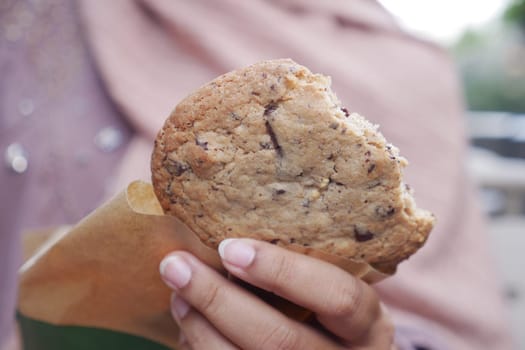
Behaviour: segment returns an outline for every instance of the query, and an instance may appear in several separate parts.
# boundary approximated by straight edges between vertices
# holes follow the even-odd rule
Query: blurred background
[[[466,120],[471,143],[468,168],[478,185],[484,210],[489,216],[489,237],[498,268],[502,274],[504,286],[503,291],[520,349],[525,349],[525,268],[523,261],[525,242],[525,0],[515,0],[409,1],[381,0],[382,4],[392,12],[407,30],[418,36],[435,41],[447,47],[455,59],[463,81],[467,105]]]
[[[478,186],[482,205],[489,218],[489,238],[497,269],[501,272],[504,295],[513,327],[513,331],[521,349],[525,349],[525,268],[523,261],[525,242],[525,0],[448,0],[436,1],[426,0],[412,1],[378,0],[395,15],[400,23],[408,31],[419,37],[436,42],[448,48],[457,65],[458,72],[462,78],[467,106],[465,117],[471,144],[467,166]],[[100,151],[111,153],[123,142],[121,134],[111,128],[105,128],[97,136],[95,142]],[[31,99],[22,99],[18,105],[18,112],[25,116],[33,113],[35,106]],[[19,31],[7,28],[4,37],[10,42],[16,42],[21,35]],[[15,172],[24,172],[28,163],[16,163]],[[86,164],[86,154],[78,154],[78,164]]]

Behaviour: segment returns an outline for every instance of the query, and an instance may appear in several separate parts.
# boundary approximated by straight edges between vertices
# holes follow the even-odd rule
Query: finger
[[[375,322],[370,331],[368,336],[372,344],[371,349],[388,349],[395,348],[394,340],[395,334],[395,330],[394,325],[385,307],[381,303],[380,312],[380,316],[377,322]]]
[[[374,290],[365,283],[332,264],[267,243],[249,239],[227,239],[220,243],[219,250],[224,265],[232,274],[245,281],[256,286],[274,293],[284,298],[315,312],[319,320],[327,329],[345,340],[352,341],[364,336],[373,323],[380,315],[379,300]]]
[[[178,296],[186,301],[205,318],[222,334],[242,349],[334,349],[338,348],[332,341],[306,326],[289,319],[250,293],[244,290],[201,262],[190,254],[185,252],[177,252],[166,257],[161,264],[161,273],[165,282],[175,290]]]
[[[396,349],[394,342],[394,326],[385,308],[381,305],[380,315],[377,321],[373,323],[367,334],[356,342],[350,343],[348,344],[352,350],[363,350],[390,349],[388,350]]]
[[[181,346],[186,346],[193,350],[205,350],[209,349],[212,343],[214,349],[223,350],[234,350],[238,348],[227,339],[200,314],[193,309],[181,298],[174,293],[171,302],[171,311],[174,318],[179,326],[181,332],[181,336],[179,342]]]

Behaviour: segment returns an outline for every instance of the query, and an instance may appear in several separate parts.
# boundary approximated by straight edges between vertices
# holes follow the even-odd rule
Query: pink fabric
[[[424,329],[454,349],[511,349],[500,295],[499,284],[486,247],[484,225],[477,208],[464,168],[466,148],[461,93],[452,64],[446,54],[439,48],[414,38],[400,31],[390,16],[376,2],[361,0],[303,0],[245,1],[167,0],[117,1],[83,0],[81,6],[85,28],[95,59],[109,93],[139,132],[136,136],[122,164],[117,188],[138,177],[149,178],[149,158],[154,136],[176,103],[201,84],[229,70],[265,59],[289,57],[317,72],[332,76],[334,90],[351,111],[359,112],[380,125],[384,134],[412,162],[406,172],[406,179],[416,190],[418,204],[433,211],[439,221],[426,246],[408,262],[401,265],[397,274],[379,285],[378,289],[391,309],[397,324],[413,329]]]

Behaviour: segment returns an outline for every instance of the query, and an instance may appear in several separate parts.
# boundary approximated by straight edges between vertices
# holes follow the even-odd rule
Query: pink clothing
[[[79,9],[89,49],[109,97],[133,128],[134,135],[119,166],[112,192],[117,191],[130,180],[149,177],[149,158],[154,136],[177,101],[205,82],[229,70],[269,58],[289,57],[317,72],[332,76],[334,90],[349,110],[358,112],[379,125],[388,140],[398,146],[411,163],[406,172],[407,182],[415,188],[418,204],[433,211],[439,220],[425,247],[409,261],[402,264],[395,276],[377,286],[400,328],[432,334],[424,341],[437,348],[464,349],[511,349],[504,316],[499,287],[486,246],[483,223],[463,167],[466,149],[461,92],[451,61],[441,49],[403,33],[384,9],[374,1],[358,0],[252,0],[248,1],[172,0],[81,0]],[[101,110],[101,116],[114,117],[119,113]],[[104,174],[113,173],[113,167],[105,167]],[[82,132],[73,128],[69,131],[74,135]],[[108,101],[101,99],[96,103],[109,105]],[[92,191],[88,185],[83,191]]]
[[[28,229],[51,227],[67,223],[75,223],[100,204],[107,191],[111,177],[124,153],[131,130],[104,90],[84,44],[72,2],[68,0],[46,0],[37,2],[22,0],[0,2],[0,165],[0,350],[12,327],[16,297],[17,273],[21,258],[21,232]],[[5,160],[9,146],[17,143],[26,151],[27,170],[18,174]],[[100,135],[108,135],[103,130],[119,130],[118,142],[108,151],[107,136],[97,144],[94,140]]]
[[[105,2],[85,0],[82,5],[86,28],[98,66],[111,95],[139,131],[121,169],[122,185],[137,176],[139,168],[149,178],[148,161],[153,137],[174,105],[189,92],[219,74],[267,58],[290,57],[314,71],[331,75],[336,93],[349,110],[359,112],[380,125],[384,134],[412,162],[406,172],[407,181],[415,188],[418,204],[433,211],[439,220],[425,248],[401,266],[396,276],[377,286],[399,324],[427,329],[455,349],[510,348],[502,311],[499,286],[486,247],[484,227],[464,167],[466,140],[463,122],[463,103],[455,72],[449,58],[441,49],[403,33],[388,14],[375,1],[341,0],[207,1],[142,0],[139,4],[126,1]]]

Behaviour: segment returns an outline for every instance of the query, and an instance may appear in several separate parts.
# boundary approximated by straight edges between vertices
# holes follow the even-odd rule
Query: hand
[[[172,302],[172,313],[184,336],[183,345],[193,350],[208,349],[324,349],[393,349],[393,327],[374,290],[365,283],[331,264],[263,242],[249,239],[228,239],[220,243],[219,250],[225,268],[236,277],[250,284],[274,293],[286,299],[313,311],[322,329],[316,329],[306,324],[289,319],[277,310],[207,266],[187,252],[173,252],[162,261],[160,268],[163,279],[174,291]]]

